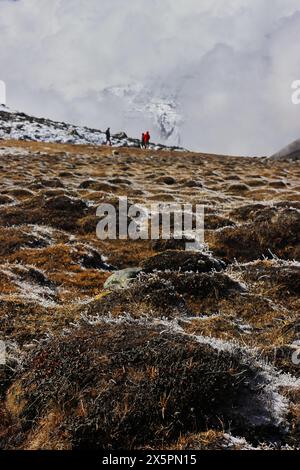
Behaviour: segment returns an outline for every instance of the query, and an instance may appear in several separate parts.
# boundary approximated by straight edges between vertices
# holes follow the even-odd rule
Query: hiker
[[[110,128],[108,128],[105,133],[106,137],[106,145],[110,145],[110,146],[112,145],[111,141],[111,137]]]
[[[149,146],[150,140],[150,135],[149,131],[147,131],[144,136],[145,149],[146,148],[150,147]]]
[[[145,148],[145,133],[142,133],[141,142],[141,147],[142,149]]]

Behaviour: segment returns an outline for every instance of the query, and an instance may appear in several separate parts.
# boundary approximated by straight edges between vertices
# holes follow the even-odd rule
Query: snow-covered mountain
[[[98,129],[94,129],[51,120],[50,119],[34,117],[18,111],[9,108],[0,104],[0,139],[7,139],[49,142],[56,143],[85,144],[100,145],[105,144],[106,139],[104,132]],[[112,145],[119,147],[140,147],[140,141],[129,137],[123,132],[112,135]],[[160,144],[151,143],[150,148],[159,150],[160,149],[168,148],[176,150],[181,148],[175,146],[170,147]]]
[[[156,86],[148,86],[137,83],[109,87],[103,90],[100,94],[100,99],[109,101],[110,99],[119,102],[119,109],[124,109],[124,121],[130,121],[137,119],[143,122],[148,122],[152,129],[154,129],[159,138],[165,145],[180,146],[181,141],[180,128],[183,121],[183,118],[179,110],[179,105],[176,95],[172,92],[161,89],[161,84],[156,83]]]

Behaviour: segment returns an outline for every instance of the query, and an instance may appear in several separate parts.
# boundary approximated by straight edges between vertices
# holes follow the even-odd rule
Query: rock
[[[112,290],[126,288],[138,275],[141,271],[141,268],[127,268],[122,270],[114,272],[106,281],[104,284],[104,289],[108,290]]]
[[[123,139],[127,139],[128,137],[126,133],[124,132],[120,132],[115,134],[112,136],[114,139],[122,140]]]
[[[113,156],[118,156],[119,155],[119,151],[117,150],[113,150],[112,153]]]
[[[168,270],[175,271],[180,271],[184,272],[188,271],[197,272],[208,272],[213,270],[220,271],[225,269],[225,264],[222,260],[214,259],[211,255],[200,252],[170,250],[158,254],[143,261],[142,267],[145,272],[162,271]]]

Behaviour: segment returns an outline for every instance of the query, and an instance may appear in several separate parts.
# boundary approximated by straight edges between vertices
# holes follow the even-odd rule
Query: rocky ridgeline
[[[67,123],[55,121],[49,119],[34,117],[21,112],[12,110],[3,105],[0,105],[0,139],[6,139],[30,141],[70,144],[104,145],[106,141],[105,134],[102,130],[79,126]],[[128,137],[125,132],[120,132],[112,135],[112,145],[118,147],[125,147],[140,148],[140,140]],[[159,144],[151,143],[149,149],[162,150],[160,149],[179,150],[183,150],[178,147],[169,147]]]
[[[298,139],[289,144],[279,151],[272,155],[271,159],[281,161],[299,161],[300,159],[300,139]]]

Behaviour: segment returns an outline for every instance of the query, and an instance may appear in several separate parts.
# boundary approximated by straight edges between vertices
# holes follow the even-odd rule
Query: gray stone
[[[104,289],[111,290],[113,290],[125,288],[135,279],[142,270],[140,269],[142,268],[127,268],[122,270],[114,272],[106,281],[104,284]]]
[[[126,133],[124,132],[120,132],[115,134],[114,133],[113,138],[121,140],[123,139],[127,139],[128,137]]]

